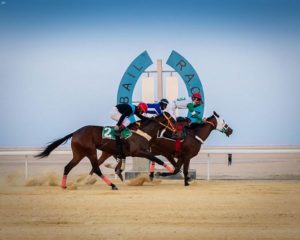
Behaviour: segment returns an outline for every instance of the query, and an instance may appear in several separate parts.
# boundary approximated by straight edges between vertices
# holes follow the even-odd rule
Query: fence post
[[[208,155],[207,162],[207,181],[211,180],[210,179],[210,161],[209,157],[210,159],[210,155],[208,152],[208,154],[207,157]]]
[[[25,180],[29,179],[28,178],[28,157],[29,156],[25,155]]]

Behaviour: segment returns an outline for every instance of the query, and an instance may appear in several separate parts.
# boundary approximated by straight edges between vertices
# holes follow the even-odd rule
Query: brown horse
[[[89,159],[92,165],[93,172],[97,174],[108,185],[114,190],[117,190],[116,185],[111,182],[107,177],[102,174],[97,162],[97,149],[104,151],[111,155],[115,155],[119,152],[117,152],[115,140],[104,138],[103,139],[102,134],[104,127],[100,126],[85,126],[70,134],[49,144],[41,153],[35,156],[41,158],[46,157],[56,148],[63,143],[67,142],[72,137],[71,145],[73,156],[72,160],[64,167],[64,173],[61,184],[61,188],[66,188],[67,175],[71,170],[74,167],[85,157]],[[149,119],[142,123],[140,128],[143,132],[133,132],[132,136],[127,139],[123,139],[124,145],[123,152],[125,156],[133,156],[146,158],[159,164],[162,165],[171,172],[174,170],[171,168],[149,151],[149,148],[153,141],[156,137],[159,130],[170,124],[170,115],[166,112],[165,114],[151,119]]]
[[[175,171],[172,173],[160,173],[161,176],[167,176],[171,175],[176,174],[180,171],[182,165],[184,165],[184,180],[185,186],[189,186],[188,179],[188,171],[191,158],[195,156],[199,153],[201,146],[208,137],[212,131],[216,129],[225,134],[229,137],[233,131],[224,120],[220,118],[218,114],[214,112],[214,114],[207,119],[206,123],[199,125],[195,125],[188,128],[186,135],[181,144],[180,150],[177,153],[175,146],[176,143],[174,139],[167,138],[163,136],[161,137],[157,137],[154,142],[151,146],[151,152],[155,155],[161,155],[167,158],[171,164],[175,167]],[[106,152],[102,152],[102,154],[97,163],[100,165],[112,155]],[[152,162],[150,169],[150,179],[152,179],[154,175],[154,162]],[[116,167],[116,173],[120,167],[120,162]],[[177,162],[175,161],[174,157],[178,158]],[[169,131],[167,128],[166,133]]]
[[[151,152],[156,155],[160,154],[170,159],[176,156],[178,160],[175,167],[175,171],[172,173],[159,173],[160,176],[167,176],[177,174],[180,170],[182,165],[184,165],[183,174],[184,172],[184,185],[187,186],[189,185],[188,180],[188,172],[190,160],[198,154],[204,141],[205,141],[213,130],[217,130],[223,133],[228,137],[234,132],[222,118],[215,112],[210,116],[204,124],[192,126],[187,130],[187,134],[183,141],[179,152],[175,153],[175,144],[172,140],[165,138],[157,138],[154,145],[151,146]]]

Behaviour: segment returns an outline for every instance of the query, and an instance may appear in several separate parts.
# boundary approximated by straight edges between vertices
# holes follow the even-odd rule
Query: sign
[[[137,81],[143,72],[153,63],[146,50],[144,52],[134,59],[133,61],[129,66],[123,76],[119,85],[119,87],[117,97],[117,104],[124,103],[131,103],[132,99],[133,91],[135,87]]]
[[[203,104],[204,106],[205,101],[204,97],[204,93],[202,85],[200,79],[198,75],[192,66],[186,59],[176,52],[174,51],[173,50],[166,63],[170,66],[180,75],[184,82],[188,93],[190,97],[191,97],[193,93],[200,92],[200,93],[202,97]]]
[[[143,72],[153,63],[146,50],[137,57],[133,61],[129,66],[123,76],[119,85],[117,97],[117,104],[124,103],[132,103],[132,99],[133,91],[135,87],[136,83]],[[199,77],[195,70],[192,66],[185,58],[175,51],[173,50],[166,63],[176,71],[184,81],[188,94],[191,97],[193,93],[200,92],[202,99],[203,103],[201,111],[203,116],[205,102],[204,93],[202,85]]]

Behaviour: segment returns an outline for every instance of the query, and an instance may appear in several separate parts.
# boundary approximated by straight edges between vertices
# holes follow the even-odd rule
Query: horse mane
[[[187,128],[191,130],[200,129],[204,127],[205,127],[205,123],[200,123],[202,124],[198,123],[195,123],[191,125]],[[214,118],[214,115],[213,115],[209,117],[208,116],[207,121],[209,121]]]

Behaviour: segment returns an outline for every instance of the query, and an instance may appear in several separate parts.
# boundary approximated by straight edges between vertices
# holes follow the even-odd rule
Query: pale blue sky
[[[300,1],[277,1],[263,0],[241,1],[198,1],[194,0],[140,1],[113,1],[95,0],[91,1],[51,0],[20,1],[6,0],[0,2],[0,146],[42,146],[49,141],[63,136],[85,125],[105,125],[113,123],[109,116],[110,108],[115,105],[118,85],[129,63],[138,55],[146,49],[154,62],[159,58],[165,63],[172,50],[179,52],[192,64],[201,79],[205,94],[206,102],[205,116],[209,116],[214,109],[233,127],[234,133],[230,139],[217,132],[213,133],[206,145],[300,145],[299,105],[300,73],[299,66],[300,50]]]

